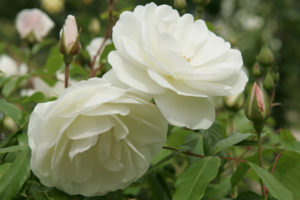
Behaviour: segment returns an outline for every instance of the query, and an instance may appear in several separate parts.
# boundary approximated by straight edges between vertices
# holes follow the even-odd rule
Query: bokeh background
[[[211,23],[216,34],[220,35],[228,41],[235,47],[242,51],[245,66],[250,74],[257,55],[264,44],[268,45],[274,54],[275,61],[275,65],[279,67],[280,78],[275,101],[282,104],[274,108],[272,112],[275,120],[275,127],[288,128],[300,138],[300,39],[300,0],[211,0],[202,13],[197,12],[195,5],[193,0],[186,0],[187,4],[185,10],[180,11],[194,14],[196,17],[203,18]],[[104,35],[106,24],[107,14],[107,5],[106,0],[0,0],[0,54],[6,53],[10,54],[8,46],[11,44],[16,46],[21,45],[21,41],[15,27],[15,18],[18,12],[26,8],[40,8],[46,12],[54,21],[56,25],[49,36],[58,39],[59,30],[62,26],[67,15],[72,14],[76,16],[78,23],[82,28],[81,42],[84,47],[95,37]],[[116,5],[115,9],[116,15],[125,10],[131,10],[138,4],[145,4],[151,2],[158,4],[165,4],[174,5],[174,0],[156,0],[152,1],[144,0],[119,0]]]

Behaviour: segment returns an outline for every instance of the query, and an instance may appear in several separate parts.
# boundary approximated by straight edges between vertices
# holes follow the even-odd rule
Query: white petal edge
[[[162,113],[165,118],[169,121],[169,123],[176,126],[185,127],[196,130],[197,129],[207,129],[211,126],[215,119],[215,111],[213,103],[211,102],[209,98],[192,97],[179,95],[169,90],[163,94],[154,96],[154,99],[158,107]]]

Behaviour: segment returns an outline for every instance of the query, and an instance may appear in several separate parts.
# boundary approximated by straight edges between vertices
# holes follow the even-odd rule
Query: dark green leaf
[[[231,181],[230,183],[231,177],[229,176],[222,178],[221,179],[219,183],[209,184],[206,191],[205,195],[205,199],[221,199],[227,195],[231,190]]]
[[[235,200],[260,200],[262,199],[261,196],[260,196],[253,192],[247,191],[249,192],[245,192],[240,194],[239,195]]]
[[[215,154],[222,150],[223,150],[229,147],[242,141],[246,139],[252,135],[251,133],[233,133],[233,134],[224,139],[220,140],[214,145],[213,149],[213,153]]]
[[[300,184],[300,154],[295,152],[285,151],[285,153],[284,151],[279,159],[274,172],[274,176],[292,192],[295,200],[300,199],[300,192],[299,188]]]
[[[5,113],[5,114],[13,119],[16,123],[20,123],[21,117],[22,119],[22,114],[20,110],[13,104],[6,102],[5,99],[0,99],[0,111]]]
[[[223,135],[224,131],[218,123],[214,123],[209,129],[200,131],[203,133],[204,149],[204,151],[206,155],[213,155],[214,150],[214,146],[218,141],[223,139]]]
[[[266,170],[253,163],[249,162],[248,163],[249,165],[262,180],[265,185],[267,188],[270,194],[271,195],[275,198],[279,200],[294,200],[293,195],[289,189],[288,189],[271,174]]]
[[[175,187],[175,193],[173,197],[173,200],[200,200],[203,196],[206,188],[209,182],[213,180],[216,176],[217,175],[220,164],[220,159],[217,157],[208,157],[206,158],[197,160],[188,167],[177,179]]]
[[[0,199],[3,200],[10,200],[17,196],[17,195],[22,188],[23,184],[25,183],[27,179],[30,174],[30,152],[29,148],[26,148],[26,149],[19,153],[16,158],[11,165],[11,167],[7,170],[5,174],[0,180]]]

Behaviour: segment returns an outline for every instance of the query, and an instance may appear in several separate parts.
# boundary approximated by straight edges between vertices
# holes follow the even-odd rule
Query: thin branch
[[[281,152],[277,154],[274,161],[271,171],[271,174],[273,174],[277,165],[277,163],[282,154],[282,152]],[[265,186],[264,190],[265,188],[265,194],[267,200],[268,197],[268,190]]]
[[[107,40],[108,40],[111,34],[113,25],[114,23],[113,18],[113,14],[114,6],[116,2],[116,0],[108,0],[109,7],[108,10],[109,14],[107,23],[106,32],[104,36],[103,40],[95,55],[94,56],[90,65],[91,70],[90,77],[92,77],[96,75],[95,71],[94,66],[96,62],[97,57],[99,56],[103,49]],[[97,68],[96,70],[98,70]]]
[[[228,157],[222,156],[217,156],[222,159],[229,160],[237,162],[241,162],[248,163],[246,162],[248,161],[237,158]],[[185,152],[181,152],[184,154],[200,158],[204,158],[208,156],[206,156],[194,153],[187,151],[183,151]],[[164,146],[163,145],[163,149],[165,149],[173,151],[178,151],[180,150],[172,147]]]

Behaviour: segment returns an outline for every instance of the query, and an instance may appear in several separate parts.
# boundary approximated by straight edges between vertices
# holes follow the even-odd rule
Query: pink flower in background
[[[16,20],[16,24],[17,30],[19,33],[22,39],[26,38],[27,37],[32,33],[35,38],[37,41],[41,41],[49,32],[54,26],[54,23],[45,13],[38,9],[34,8],[35,9],[25,9],[18,13]]]

